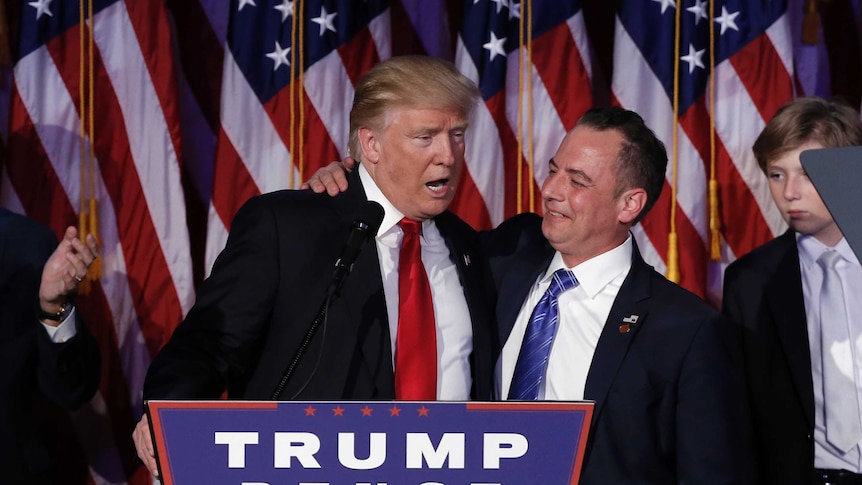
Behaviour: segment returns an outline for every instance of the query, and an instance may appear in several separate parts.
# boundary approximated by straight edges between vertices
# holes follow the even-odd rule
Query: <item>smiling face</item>
[[[549,164],[549,173],[542,187],[544,214],[542,228],[544,234],[554,248],[560,252],[567,266],[572,267],[618,246],[626,240],[629,228],[646,201],[646,190],[637,188],[620,190],[617,178],[617,160],[624,138],[618,130],[609,129],[600,131],[586,126],[578,126],[567,135]]]
[[[802,167],[799,156],[801,152],[808,149],[823,148],[819,142],[807,142],[799,147],[783,153],[773,160],[767,162],[766,173],[771,194],[784,219],[793,230],[802,234],[813,236],[824,244],[831,247],[838,243],[843,236],[818,193]]]
[[[386,115],[382,129],[360,128],[358,134],[363,163],[377,185],[390,202],[408,218],[419,221],[434,217],[447,209],[455,194],[464,162],[466,119],[464,115],[454,110],[438,109],[393,108]]]

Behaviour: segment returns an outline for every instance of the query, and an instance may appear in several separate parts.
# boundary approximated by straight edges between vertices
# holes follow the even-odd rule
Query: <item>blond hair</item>
[[[397,56],[375,65],[357,84],[350,116],[350,129],[348,147],[350,155],[358,160],[362,158],[358,138],[358,130],[363,127],[381,131],[385,127],[387,111],[395,108],[440,109],[453,110],[467,119],[481,95],[476,85],[457,70],[450,62],[437,58],[422,56]]]

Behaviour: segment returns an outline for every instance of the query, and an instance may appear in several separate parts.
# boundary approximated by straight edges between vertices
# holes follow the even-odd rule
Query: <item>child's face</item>
[[[827,246],[834,246],[843,237],[827,208],[802,167],[799,156],[801,152],[808,149],[823,148],[821,144],[814,142],[808,142],[797,148],[784,153],[774,160],[767,162],[767,174],[771,194],[784,219],[793,230],[805,235],[811,235]]]

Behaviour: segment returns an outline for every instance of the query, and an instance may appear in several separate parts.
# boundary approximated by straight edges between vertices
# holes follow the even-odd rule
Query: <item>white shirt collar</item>
[[[580,286],[591,299],[601,292],[611,282],[622,273],[626,273],[631,269],[632,253],[632,237],[630,233],[626,240],[617,247],[581,263],[569,269],[563,261],[561,253],[557,251],[551,261],[545,274],[539,282],[544,283],[548,282],[556,270],[565,268],[574,272]]]
[[[801,261],[807,268],[817,264],[817,261],[826,250],[833,249],[839,253],[843,258],[852,264],[859,265],[861,264],[844,236],[833,248],[828,247],[813,236],[796,233],[797,245]]]

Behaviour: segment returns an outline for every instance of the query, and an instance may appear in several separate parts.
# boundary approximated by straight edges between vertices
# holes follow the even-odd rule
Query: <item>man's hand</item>
[[[155,457],[152,438],[148,421],[148,416],[144,414],[135,429],[132,436],[134,441],[138,456],[147,468],[154,478],[158,478],[158,469]]]
[[[327,192],[331,197],[347,190],[348,184],[346,174],[352,172],[356,165],[356,161],[350,157],[346,157],[343,162],[335,161],[326,166],[319,169],[314,173],[308,181],[302,184],[300,188],[305,189],[309,188],[313,191],[317,193]]]
[[[51,313],[56,313],[67,300],[68,296],[74,293],[80,283],[86,276],[90,266],[99,254],[98,243],[92,234],[87,236],[86,245],[78,239],[78,233],[75,227],[70,226],[66,230],[64,237],[44,266],[39,292],[40,303],[42,310]]]

